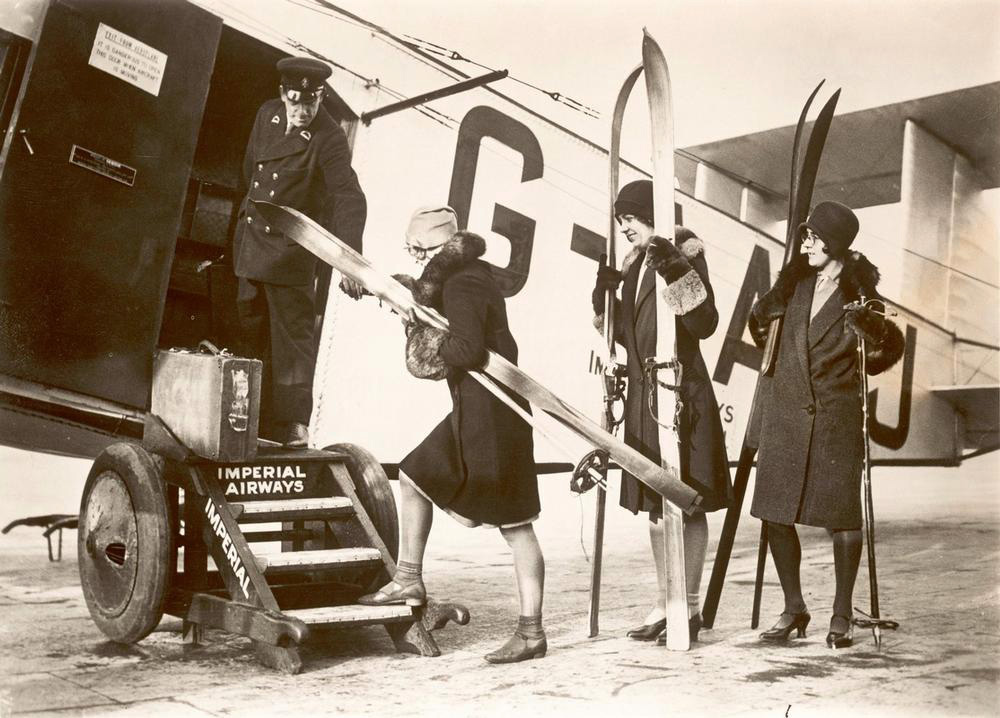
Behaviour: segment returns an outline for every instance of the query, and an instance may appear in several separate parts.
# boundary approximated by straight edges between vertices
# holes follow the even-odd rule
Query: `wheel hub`
[[[80,525],[86,549],[80,568],[91,575],[95,608],[108,617],[118,616],[125,610],[133,594],[137,573],[137,553],[138,533],[135,512],[127,486],[117,473],[106,471],[99,475],[88,498],[84,519]]]

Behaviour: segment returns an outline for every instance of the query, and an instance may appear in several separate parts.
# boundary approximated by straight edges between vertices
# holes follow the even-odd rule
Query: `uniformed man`
[[[244,157],[243,179],[247,187],[234,239],[235,271],[239,281],[238,308],[246,352],[265,361],[265,383],[262,416],[262,433],[294,447],[308,444],[308,424],[312,407],[312,384],[315,362],[315,256],[265,223],[249,200],[265,200],[299,209],[360,252],[367,209],[366,200],[353,168],[346,134],[321,105],[326,79],[332,72],[326,64],[311,58],[291,57],[276,63],[281,76],[280,99],[267,100],[258,111]],[[345,277],[339,286],[355,300],[361,296],[361,287]]]

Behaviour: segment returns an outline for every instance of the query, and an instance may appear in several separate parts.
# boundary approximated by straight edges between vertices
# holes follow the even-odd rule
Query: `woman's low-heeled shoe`
[[[694,616],[689,618],[688,624],[689,632],[689,641],[694,642],[698,641],[698,636],[703,624],[702,618],[700,613]],[[666,646],[666,632],[664,624],[664,628],[657,637],[656,641],[658,646]]]
[[[649,624],[644,624],[628,631],[626,635],[628,638],[639,641],[651,641],[657,638],[661,632],[665,631],[666,625],[666,619],[661,619]]]
[[[484,656],[485,660],[493,664],[502,664],[519,662],[531,659],[544,657],[547,650],[547,641],[544,635],[539,638],[527,638],[516,631],[513,636],[500,648]]]
[[[829,647],[835,649],[846,648],[853,645],[853,631],[854,627],[852,619],[849,617],[834,615],[831,621],[831,628],[826,637],[826,642]],[[838,618],[846,619],[848,626],[847,631],[843,632],[834,631],[832,628],[833,619]]]
[[[806,635],[805,631],[811,617],[807,610],[797,613],[783,612],[775,626],[760,634],[760,639],[768,641],[787,641],[793,630],[796,631],[797,637],[802,638]],[[786,616],[792,617],[788,624],[782,625],[782,618]]]
[[[359,604],[371,606],[395,605],[420,606],[426,604],[426,590],[422,581],[403,585],[393,580],[374,593],[363,595],[358,600]]]

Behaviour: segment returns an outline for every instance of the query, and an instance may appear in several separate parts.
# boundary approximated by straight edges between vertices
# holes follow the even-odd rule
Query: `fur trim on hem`
[[[661,292],[661,297],[675,315],[683,315],[695,309],[708,299],[707,291],[701,278],[693,268],[689,268],[686,274],[675,281],[669,282]]]

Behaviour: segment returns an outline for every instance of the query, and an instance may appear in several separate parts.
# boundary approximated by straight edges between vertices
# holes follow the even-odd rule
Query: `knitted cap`
[[[616,217],[628,214],[635,215],[651,226],[654,225],[653,190],[653,183],[649,180],[636,180],[622,187],[614,204],[614,212]]]
[[[807,227],[822,239],[826,246],[827,252],[832,258],[840,258],[845,254],[856,236],[859,228],[859,222],[857,217],[851,209],[840,203],[832,201],[825,201],[816,205],[810,213],[806,221],[799,226],[800,235]]]
[[[407,244],[424,249],[429,249],[445,244],[458,231],[456,214],[454,210],[446,205],[439,207],[425,207],[417,209],[410,220],[405,234]]]

